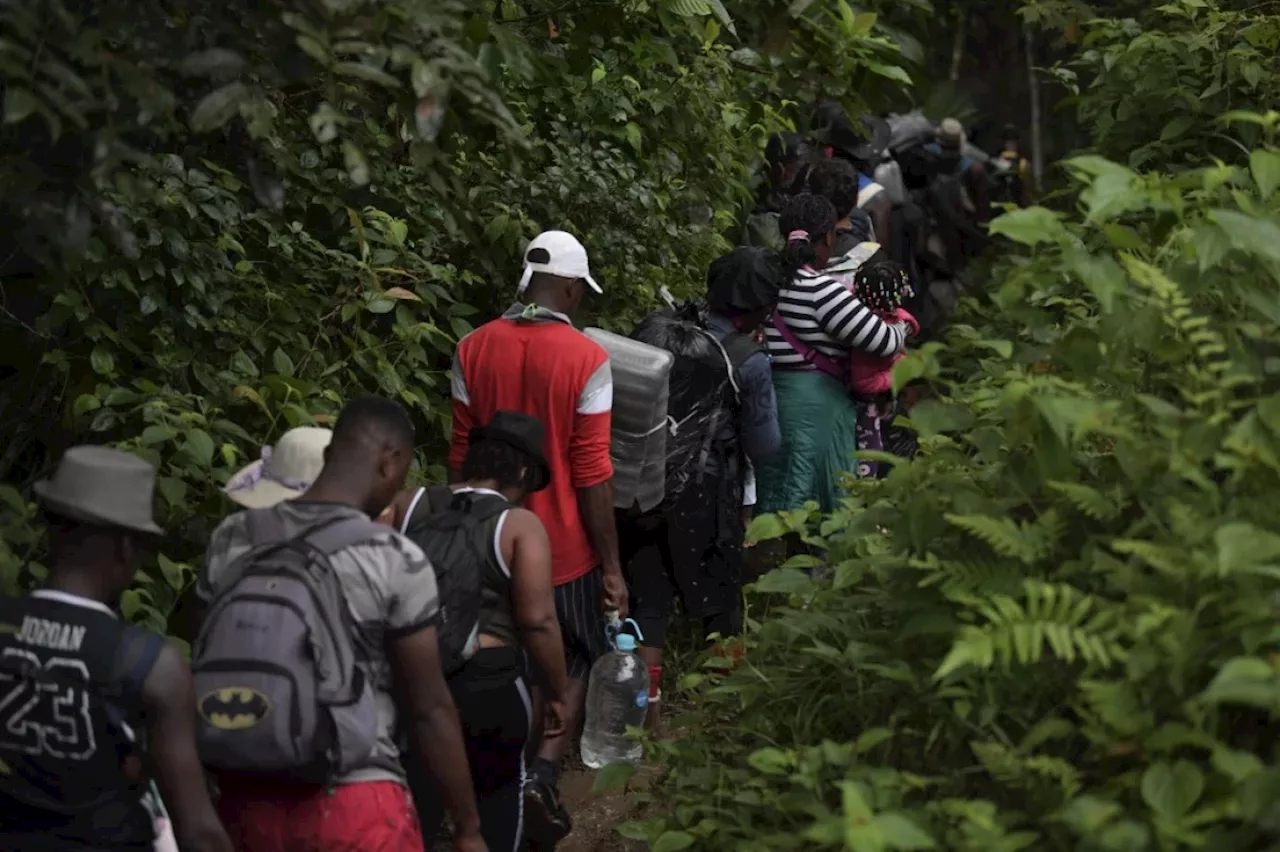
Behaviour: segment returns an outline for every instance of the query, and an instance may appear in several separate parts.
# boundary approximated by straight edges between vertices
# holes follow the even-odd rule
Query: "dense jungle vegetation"
[[[1269,503],[1280,484],[1280,6],[1247,2],[1110,3],[847,0],[485,0],[284,0],[275,4],[17,0],[0,3],[0,287],[0,591],[11,593],[39,580],[41,547],[28,488],[71,443],[119,442],[160,466],[159,514],[174,532],[123,603],[127,616],[182,634],[172,618],[209,531],[225,510],[219,485],[285,427],[330,421],[346,397],[372,390],[402,399],[421,421],[421,475],[439,477],[448,416],[447,369],[455,340],[510,300],[523,239],[553,225],[581,233],[607,291],[589,321],[624,329],[655,305],[658,287],[690,294],[752,200],[762,141],[821,95],[858,107],[997,114],[1039,92],[1047,157],[1045,205],[1005,215],[992,226],[1009,245],[947,335],[901,363],[896,380],[927,379],[934,392],[911,411],[922,453],[878,482],[853,482],[845,506],[827,518],[805,511],[756,519],[755,539],[800,533],[815,555],[797,556],[754,585],[746,662],[729,672],[714,657],[680,684],[692,710],[658,751],[669,773],[651,819],[622,829],[658,850],[1094,850],[1271,849],[1280,841],[1280,781],[1274,717],[1280,709],[1280,523]],[[979,88],[952,72],[957,54],[985,76]]]

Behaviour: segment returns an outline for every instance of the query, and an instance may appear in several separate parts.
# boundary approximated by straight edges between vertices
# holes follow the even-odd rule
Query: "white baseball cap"
[[[525,265],[516,293],[522,293],[527,287],[534,273],[540,272],[564,278],[583,279],[596,294],[603,294],[601,287],[590,275],[587,252],[579,240],[567,232],[553,230],[541,233],[531,241],[525,252]]]

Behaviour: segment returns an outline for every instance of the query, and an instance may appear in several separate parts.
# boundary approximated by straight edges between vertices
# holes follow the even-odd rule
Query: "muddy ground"
[[[645,785],[647,776],[653,777],[642,770],[626,789],[607,794],[596,795],[591,793],[595,772],[580,767],[565,771],[561,778],[560,789],[561,798],[572,816],[574,825],[573,832],[557,846],[557,852],[643,852],[646,848],[645,843],[624,839],[616,833],[615,827],[637,816],[638,807],[633,798],[632,791]]]

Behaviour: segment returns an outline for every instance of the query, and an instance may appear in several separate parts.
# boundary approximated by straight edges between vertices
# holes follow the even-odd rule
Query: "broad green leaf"
[[[651,848],[651,852],[676,852],[691,847],[695,841],[694,836],[682,831],[668,831],[660,836]]]
[[[400,88],[400,81],[395,77],[376,67],[362,63],[344,62],[337,62],[332,67],[332,72],[347,77],[359,79],[391,89]]]
[[[877,75],[894,81],[900,83],[905,86],[909,86],[913,85],[912,77],[902,68],[896,65],[891,65],[874,61],[868,61],[865,66],[868,71]]]
[[[759,542],[779,538],[787,534],[789,530],[781,518],[775,514],[764,514],[753,517],[746,534],[747,542]]]
[[[82,394],[76,398],[73,407],[73,414],[79,416],[98,409],[101,407],[101,403],[95,395],[91,394]]]
[[[934,399],[926,399],[917,403],[910,411],[909,420],[922,437],[930,437],[947,432],[959,432],[969,428],[975,423],[975,414],[963,405],[958,403],[949,403]]]
[[[1252,174],[1263,199],[1268,199],[1280,186],[1280,151],[1259,149],[1252,152],[1250,156],[1250,165]]]
[[[989,226],[989,233],[1002,235],[1020,244],[1033,246],[1043,243],[1056,243],[1068,239],[1069,235],[1062,223],[1060,215],[1044,207],[1034,206],[1028,208],[1011,211],[993,219]]]
[[[241,350],[237,350],[237,352],[232,356],[231,365],[234,370],[242,374],[251,376],[256,378],[259,374],[258,368],[250,358]]]
[[[248,87],[238,82],[233,82],[219,88],[208,94],[200,101],[192,112],[190,122],[192,130],[197,133],[207,133],[222,126],[237,114],[240,108],[249,98],[251,93]]]
[[[186,449],[193,459],[205,467],[211,465],[215,447],[214,441],[208,433],[201,429],[193,429],[187,432]]]
[[[859,754],[864,754],[879,745],[892,739],[895,733],[890,729],[881,727],[867,730],[861,733],[855,742],[854,751]]]
[[[1252,753],[1245,751],[1222,747],[1214,750],[1211,760],[1214,769],[1229,777],[1233,781],[1238,783],[1263,771],[1265,767],[1261,760]]]
[[[842,781],[840,785],[841,793],[842,811],[845,816],[847,824],[851,822],[868,822],[873,819],[874,814],[865,797],[864,789],[860,784],[850,781]]]
[[[814,588],[813,582],[805,572],[792,568],[776,568],[760,577],[754,585],[757,592],[767,594],[803,595],[811,593]]]
[[[794,764],[793,756],[784,751],[774,748],[763,748],[755,751],[747,757],[747,763],[758,772],[768,775],[786,775]]]
[[[1202,700],[1212,703],[1239,704],[1273,711],[1280,706],[1280,682],[1274,669],[1266,662],[1255,657],[1237,657],[1227,662],[1220,670],[1201,695]]]
[[[1266,219],[1247,215],[1239,212],[1218,209],[1209,212],[1209,218],[1221,226],[1234,248],[1270,260],[1280,262],[1280,225]]]
[[[635,774],[636,767],[629,763],[624,762],[606,765],[597,772],[593,783],[592,792],[598,794],[612,792],[624,788]]]
[[[0,484],[0,502],[19,515],[24,515],[26,511],[26,504],[21,495],[14,487],[7,485]]]
[[[27,89],[14,85],[10,82],[6,82],[4,101],[4,124],[18,123],[32,114],[38,108],[38,102],[35,96]]]
[[[1220,226],[1212,222],[1204,222],[1195,229],[1195,246],[1199,269],[1202,273],[1218,265],[1231,249],[1231,240]]]
[[[1204,785],[1203,775],[1200,769],[1188,761],[1180,760],[1175,764],[1161,762],[1150,766],[1144,774],[1141,783],[1142,796],[1147,805],[1161,817],[1175,821],[1187,814],[1200,798]]]
[[[1280,568],[1280,536],[1246,523],[1230,523],[1222,526],[1215,532],[1214,539],[1218,549],[1218,567],[1223,575],[1244,571],[1263,565]]]
[[[875,823],[883,835],[887,848],[895,850],[926,850],[936,848],[936,843],[931,836],[903,814],[896,812],[888,812],[875,816]]]
[[[180,563],[175,563],[162,553],[158,553],[157,562],[161,570],[162,575],[170,588],[179,591],[185,588],[186,582],[185,566]]]
[[[640,126],[634,122],[628,122],[624,129],[627,140],[637,155],[640,154],[642,147],[642,132]]]
[[[1110,313],[1114,308],[1117,297],[1124,291],[1126,284],[1123,268],[1109,255],[1096,255],[1078,247],[1071,247],[1063,254],[1066,267],[1083,282],[1098,301],[1099,305],[1105,313]]]
[[[99,345],[94,347],[90,355],[90,364],[95,373],[106,376],[110,375],[114,372],[115,362],[112,354],[104,345]]]
[[[277,348],[274,352],[272,357],[274,370],[282,376],[291,377],[294,375],[295,365],[291,357],[282,348]]]

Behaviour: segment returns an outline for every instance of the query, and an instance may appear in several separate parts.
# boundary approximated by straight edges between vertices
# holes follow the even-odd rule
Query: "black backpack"
[[[441,617],[438,636],[442,668],[447,675],[456,671],[474,654],[477,647],[483,588],[494,561],[492,521],[511,506],[503,497],[485,492],[464,491],[456,494],[447,485],[419,488],[406,514],[401,531],[422,549],[432,563],[437,582]]]
[[[667,445],[667,490],[668,499],[692,479],[698,479],[705,470],[708,459],[714,456],[726,461],[742,452],[736,441],[725,442],[722,437],[723,428],[741,409],[737,379],[738,368],[753,354],[762,350],[762,345],[747,335],[735,331],[720,341],[706,328],[707,319],[705,305],[690,302],[674,310],[666,309],[652,313],[639,324],[632,336],[637,340],[672,352],[675,359],[669,379],[668,417],[673,431]]]

